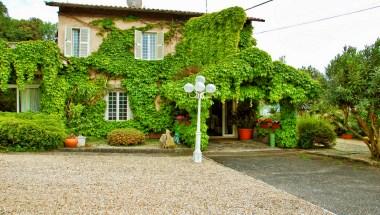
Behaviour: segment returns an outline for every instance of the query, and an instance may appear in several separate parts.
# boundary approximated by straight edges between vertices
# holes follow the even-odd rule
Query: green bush
[[[144,133],[136,129],[132,128],[124,128],[120,129],[116,129],[110,132],[107,136],[107,138],[108,144],[113,145],[132,145],[143,144],[145,139],[145,137]]]
[[[334,127],[326,120],[315,116],[304,116],[299,118],[297,121],[297,125],[298,147],[306,149],[311,148],[315,146],[315,144],[321,144],[326,147],[330,147],[335,144],[336,136],[334,131]]]
[[[38,113],[0,113],[0,146],[17,149],[22,151],[31,150],[50,150],[62,146],[65,135],[65,127],[63,121],[56,116]]]

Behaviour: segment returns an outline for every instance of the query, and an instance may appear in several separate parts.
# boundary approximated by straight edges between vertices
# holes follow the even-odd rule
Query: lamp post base
[[[201,163],[202,161],[202,152],[200,151],[194,151],[193,154],[193,161],[196,163]]]

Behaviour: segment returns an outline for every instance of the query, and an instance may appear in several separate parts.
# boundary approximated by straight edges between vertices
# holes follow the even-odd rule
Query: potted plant
[[[249,140],[253,138],[253,128],[255,127],[256,123],[256,114],[255,109],[251,107],[251,105],[244,102],[245,103],[240,103],[238,107],[234,117],[234,121],[238,128],[239,139],[242,140]]]
[[[76,148],[78,143],[78,139],[77,138],[74,134],[70,134],[65,140],[64,142],[64,146],[67,148]]]
[[[352,139],[353,138],[353,134],[352,131],[348,130],[340,136],[342,137],[340,138],[345,139]]]
[[[268,119],[264,119],[260,120],[260,127],[266,129],[271,128],[272,124],[272,119],[270,118],[266,118]]]

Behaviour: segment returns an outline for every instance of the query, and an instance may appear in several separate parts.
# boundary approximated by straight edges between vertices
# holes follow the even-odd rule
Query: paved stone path
[[[166,214],[293,214],[332,214],[319,207],[239,172],[220,165],[210,160],[206,160],[201,164],[194,164],[189,156],[184,157],[174,156],[140,156],[124,154],[68,153],[47,153],[45,154],[0,154],[0,214]]]
[[[271,148],[266,144],[253,140],[243,141],[232,139],[211,139],[209,142],[208,148],[205,152],[206,154],[209,153],[225,153],[246,152],[263,151],[267,151],[280,150],[282,149],[276,148]]]
[[[359,153],[363,154],[370,155],[370,153],[368,148],[366,144],[362,141],[354,139],[350,139],[352,140],[338,138],[336,146],[334,146],[334,149],[341,151],[355,153]]]
[[[343,158],[355,161],[359,161],[363,163],[369,164],[375,166],[379,166],[380,168],[380,162],[371,159],[371,155],[369,150],[367,146],[362,141],[353,139],[351,140],[347,140],[338,138],[337,143],[333,148],[329,149],[325,149],[307,150],[305,151],[308,153],[316,154],[338,158]]]

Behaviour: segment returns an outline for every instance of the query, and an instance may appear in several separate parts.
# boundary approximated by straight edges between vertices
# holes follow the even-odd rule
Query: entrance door
[[[235,110],[235,103],[232,101],[227,101],[224,103],[219,102],[221,101],[214,101],[214,103],[210,109],[208,123],[207,121],[208,127],[208,135],[214,137],[235,137],[235,126],[233,123],[232,115]]]
[[[223,124],[222,122],[223,128],[223,136],[226,137],[232,137],[235,135],[235,131],[232,117],[234,109],[234,103],[231,101],[226,101],[223,105]]]

